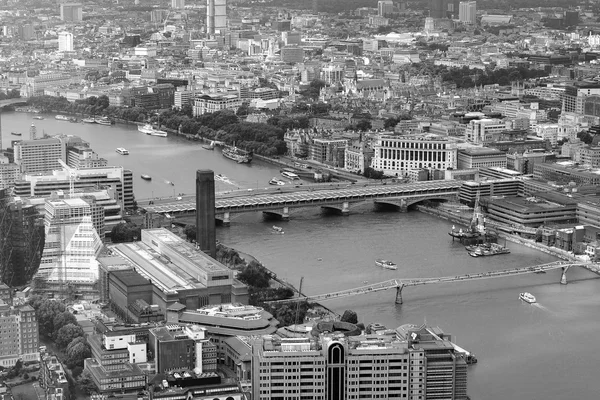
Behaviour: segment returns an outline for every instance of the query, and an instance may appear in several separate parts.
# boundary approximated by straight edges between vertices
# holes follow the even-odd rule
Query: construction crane
[[[63,161],[61,159],[57,159],[58,163],[62,166],[64,170],[68,172],[69,176],[69,198],[73,198],[74,196],[74,182],[77,178],[77,170],[69,166]]]

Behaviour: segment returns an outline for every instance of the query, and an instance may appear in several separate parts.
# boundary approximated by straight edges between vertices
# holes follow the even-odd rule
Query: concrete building
[[[252,381],[253,399],[262,400],[277,398],[287,400],[295,399],[301,395],[314,400],[337,399],[357,400],[361,398],[376,399],[406,398],[415,399],[446,399],[467,400],[466,362],[456,353],[450,341],[438,328],[418,327],[411,325],[388,331],[384,334],[362,334],[354,325],[337,322],[322,322],[313,329],[311,337],[283,338],[276,336],[265,336],[252,342]],[[321,329],[326,330],[332,333],[321,333]]]
[[[600,174],[598,170],[581,167],[572,162],[559,162],[555,163],[539,163],[534,166],[533,174],[536,179],[543,181],[551,181],[559,183],[566,183],[574,182],[580,185],[600,185]]]
[[[433,19],[439,19],[447,17],[448,9],[448,0],[430,0],[429,5],[429,17]]]
[[[228,109],[234,112],[242,105],[242,101],[237,94],[205,94],[196,97],[194,101],[193,114],[196,116],[208,113],[213,113],[217,111]]]
[[[73,185],[75,190],[103,187],[113,191],[118,201],[125,209],[132,209],[134,204],[133,185],[133,179],[132,172],[121,167],[97,167],[95,168],[87,168],[74,170],[74,180]],[[29,173],[23,174],[21,178],[14,183],[14,195],[26,198],[35,196],[48,197],[54,192],[59,191],[68,192],[70,189],[70,177],[69,172],[62,169],[55,169],[51,173],[39,174]]]
[[[82,17],[82,4],[78,3],[61,3],[60,6],[60,16],[62,21],[69,22],[81,22],[83,18]]]
[[[155,357],[155,371],[158,373],[165,373],[173,371],[190,370],[198,374],[208,373],[216,371],[217,367],[217,357],[216,346],[205,336],[205,329],[197,325],[181,326],[183,325],[167,325],[167,326],[150,329],[150,337],[149,346]]]
[[[103,395],[114,393],[136,393],[147,386],[147,377],[138,365],[129,363],[122,363],[120,369],[116,370],[106,370],[96,358],[89,358],[84,361],[84,370],[89,372],[96,387],[99,393]]]
[[[337,167],[342,167],[346,164],[343,159],[345,149],[348,144],[348,139],[313,139],[309,146],[309,159],[322,163],[333,165]]]
[[[0,366],[7,368],[14,366],[18,360],[25,362],[35,362],[39,361],[39,339],[38,324],[35,311],[31,306],[11,307],[0,299],[0,325],[2,328],[0,331]]]
[[[227,0],[207,0],[207,13],[206,11],[207,19],[206,25],[207,27],[207,34],[213,35],[215,34],[224,33],[227,27]]]
[[[58,37],[58,51],[61,52],[69,52],[74,51],[73,40],[73,34],[69,32],[59,32]]]
[[[414,135],[406,135],[390,136],[384,135],[379,137],[374,145],[374,156],[371,163],[371,167],[379,171],[383,171],[386,175],[404,177],[410,170],[421,169],[436,169],[440,170],[453,169],[457,169],[457,146],[455,141],[450,138],[433,134],[416,134]]]
[[[507,162],[506,153],[492,148],[482,147],[469,147],[469,148],[458,150],[458,161],[457,163],[458,169],[465,169],[489,167],[497,167],[506,168]]]
[[[488,217],[494,220],[509,225],[515,225],[533,227],[537,228],[542,225],[569,223],[576,223],[577,200],[571,198],[558,193],[538,193],[533,197],[526,198],[514,196],[510,196],[502,198],[491,198],[487,199]]]
[[[476,1],[464,1],[459,3],[459,21],[466,24],[476,24],[476,17],[477,13],[476,6]]]
[[[345,170],[353,172],[364,172],[366,168],[370,166],[374,153],[372,149],[368,147],[366,143],[357,141],[349,145],[345,148],[345,152],[344,161],[345,161],[344,168]]]
[[[281,58],[283,62],[293,64],[302,63],[304,59],[304,48],[297,46],[284,46],[281,50]]]
[[[504,131],[508,130],[506,124],[503,120],[495,119],[479,119],[477,120],[471,120],[467,125],[465,129],[465,139],[474,144],[483,144],[491,142],[495,140],[494,136]]]
[[[193,244],[186,242],[164,228],[142,230],[141,241],[118,244],[111,247],[113,252],[126,260],[146,281],[151,280],[152,286],[138,291],[130,291],[130,284],[125,280],[116,285],[111,285],[112,279],[118,279],[118,276],[109,277],[109,293],[114,305],[124,310],[140,298],[150,305],[155,305],[165,315],[168,308],[176,302],[192,310],[210,304],[235,303],[247,303],[248,299],[247,287],[233,278],[233,271],[196,248]]]
[[[494,179],[476,182],[477,181],[465,181],[459,189],[459,193],[458,197],[461,202],[473,206],[477,197],[489,197],[496,196],[500,197],[505,196],[517,196],[522,189],[522,182],[520,179],[510,178],[505,179]]]
[[[35,140],[26,140],[15,143],[14,150],[15,164],[19,165],[23,173],[35,173],[46,172],[62,168],[58,160],[66,161],[67,144],[64,137],[54,137]]]

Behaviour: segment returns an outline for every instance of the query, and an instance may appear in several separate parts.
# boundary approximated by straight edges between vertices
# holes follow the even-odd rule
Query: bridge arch
[[[428,201],[444,203],[449,201],[450,200],[446,197],[439,196],[436,196],[432,197],[417,199],[407,199],[406,202],[406,206],[407,208],[414,205],[421,204]]]

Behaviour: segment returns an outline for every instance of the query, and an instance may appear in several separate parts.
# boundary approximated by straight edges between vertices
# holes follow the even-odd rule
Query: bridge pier
[[[289,221],[289,207],[283,207],[283,211],[281,215],[281,219],[284,221]]]
[[[400,206],[399,208],[400,212],[404,213],[408,212],[408,206],[406,200],[407,199],[402,198],[400,201]]]
[[[396,293],[395,304],[403,304],[402,294],[402,290],[404,286],[402,283],[401,285],[396,287]]]
[[[560,284],[566,285],[568,283],[567,281],[566,274],[570,266],[567,266],[562,268],[562,272],[561,277]]]
[[[223,215],[222,224],[224,226],[230,226],[230,214],[229,212],[225,212]]]
[[[349,214],[349,201],[348,203],[347,201],[342,203],[342,207],[341,212],[342,216],[348,216]]]

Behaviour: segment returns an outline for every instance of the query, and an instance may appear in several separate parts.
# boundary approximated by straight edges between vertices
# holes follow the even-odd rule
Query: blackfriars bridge
[[[534,273],[543,273],[550,270],[562,269],[561,284],[567,284],[566,274],[569,268],[579,266],[587,269],[595,273],[600,275],[600,264],[569,261],[559,261],[550,263],[526,267],[483,272],[479,273],[444,277],[405,279],[392,279],[387,281],[366,285],[359,287],[330,293],[297,297],[283,300],[267,302],[271,304],[304,301],[322,302],[328,300],[371,293],[392,289],[396,289],[396,296],[395,300],[396,304],[402,304],[402,291],[404,287],[428,285],[434,284],[464,282],[468,281],[497,278]]]
[[[267,194],[247,194],[243,196],[233,196],[217,195],[215,202],[215,214],[227,225],[230,221],[230,214],[235,213],[252,212],[261,211],[268,214],[276,215],[285,220],[289,219],[290,208],[317,206],[328,209],[336,210],[343,215],[349,215],[350,204],[366,201],[372,201],[376,204],[388,205],[396,207],[402,211],[406,211],[409,206],[427,200],[447,201],[456,197],[462,181],[451,181],[434,181],[405,184],[373,186],[355,186],[338,189],[316,190],[301,188],[293,192],[274,192]],[[155,202],[147,200],[142,200],[137,203],[148,212],[153,212],[175,216],[193,214],[196,210],[195,196],[186,196],[167,200],[166,202]]]

